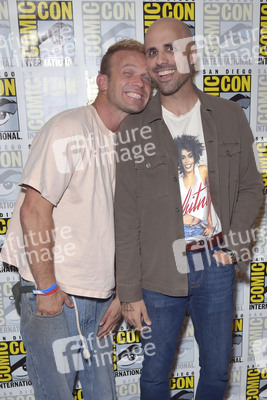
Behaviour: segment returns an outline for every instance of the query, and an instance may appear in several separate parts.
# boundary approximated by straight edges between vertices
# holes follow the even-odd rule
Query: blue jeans
[[[36,301],[33,293],[22,294],[21,309],[21,335],[27,351],[26,362],[29,377],[32,382],[36,400],[73,400],[72,392],[77,379],[81,382],[84,400],[116,400],[115,384],[112,357],[112,338],[97,340],[96,336],[101,319],[112,301],[112,297],[106,300],[80,297],[75,296],[79,317],[81,332],[91,356],[89,360],[85,360],[82,353],[74,308],[69,308],[65,305],[60,313],[52,316],[36,315]],[[30,283],[22,280],[24,285]]]
[[[194,326],[195,337],[199,347],[200,378],[198,384],[195,400],[223,400],[228,380],[228,363],[230,358],[232,343],[232,328],[234,305],[233,299],[234,277],[234,265],[217,264],[210,251],[207,256],[205,251],[196,253],[202,259],[203,267],[199,269],[199,265],[194,265],[193,253],[188,253],[189,272],[188,277],[188,297],[171,297],[143,289],[143,296],[149,316],[152,322],[151,335],[146,339],[142,339],[143,346],[152,342],[155,346],[154,355],[145,356],[143,366],[140,383],[141,387],[141,400],[170,400],[169,379],[169,374],[174,360],[179,332],[188,309]]]

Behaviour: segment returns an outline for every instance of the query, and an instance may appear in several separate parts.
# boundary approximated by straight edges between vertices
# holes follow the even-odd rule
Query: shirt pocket
[[[231,142],[227,143],[222,143],[219,147],[219,155],[221,163],[221,171],[223,171],[223,175],[227,180],[229,182],[234,181],[238,181],[239,179],[239,173],[240,155],[241,151],[240,144],[239,142]]]
[[[167,155],[155,154],[155,155],[148,157],[141,163],[136,163],[135,167],[137,171],[137,183],[138,195],[141,197],[151,199],[157,199],[168,195],[168,159]]]

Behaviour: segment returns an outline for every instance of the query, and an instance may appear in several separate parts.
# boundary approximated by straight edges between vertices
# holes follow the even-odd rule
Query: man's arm
[[[150,322],[142,296],[141,256],[140,239],[140,227],[138,207],[137,179],[134,160],[130,158],[126,161],[119,159],[116,169],[115,211],[116,252],[116,266],[118,286],[119,297],[122,304],[122,313],[127,322],[139,329],[142,327],[141,322],[144,320],[146,324],[150,324]],[[127,137],[125,141],[124,133],[125,129],[124,122],[121,126],[121,139],[117,150],[119,155],[125,154],[127,149],[131,155],[131,149],[132,143],[127,142]]]
[[[53,208],[53,204],[42,197],[38,191],[28,186],[24,201],[20,210],[20,216],[24,240],[25,251],[33,277],[39,290],[43,290],[52,286],[56,281],[54,266],[53,248],[54,244],[53,234],[54,224],[52,214]],[[64,301],[68,307],[73,307],[72,303],[67,294],[59,288],[55,293],[45,296],[41,295],[37,295],[37,314],[53,315],[59,312],[62,308]],[[42,257],[45,253],[46,257]]]
[[[240,108],[237,118],[239,118],[239,128],[241,149],[240,160],[239,181],[238,194],[231,222],[229,240],[229,248],[237,252],[238,255],[242,257],[242,249],[249,247],[249,243],[243,244],[239,237],[242,233],[244,238],[250,237],[252,242],[254,238],[253,225],[263,201],[263,184],[261,176],[257,169],[253,147],[254,139],[246,117],[242,109]]]

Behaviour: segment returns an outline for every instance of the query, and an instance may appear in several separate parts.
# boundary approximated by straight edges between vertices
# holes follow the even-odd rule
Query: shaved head
[[[154,22],[149,28],[146,33],[145,40],[145,50],[146,54],[148,71],[152,79],[160,91],[162,95],[168,96],[174,94],[184,86],[189,87],[191,79],[194,73],[194,65],[196,58],[196,48],[194,45],[192,35],[188,26],[182,21],[172,18],[163,18]]]
[[[153,23],[148,29],[145,36],[145,45],[150,35],[157,34],[158,34],[166,28],[171,29],[175,32],[177,36],[176,39],[186,38],[188,37],[192,37],[192,35],[189,27],[183,22],[177,19],[173,18],[166,17],[158,20]]]

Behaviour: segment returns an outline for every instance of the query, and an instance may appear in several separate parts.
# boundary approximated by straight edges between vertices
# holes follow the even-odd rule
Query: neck
[[[96,99],[92,105],[96,110],[98,114],[102,121],[108,129],[115,133],[117,133],[119,129],[120,124],[124,118],[128,115],[127,113],[121,110],[110,103],[105,95],[101,93],[99,93]]]
[[[198,99],[198,95],[194,89],[190,79],[183,84],[177,92],[171,95],[166,95],[160,94],[161,102],[162,106],[163,106],[169,111],[178,116],[185,114],[193,108],[196,103]]]

